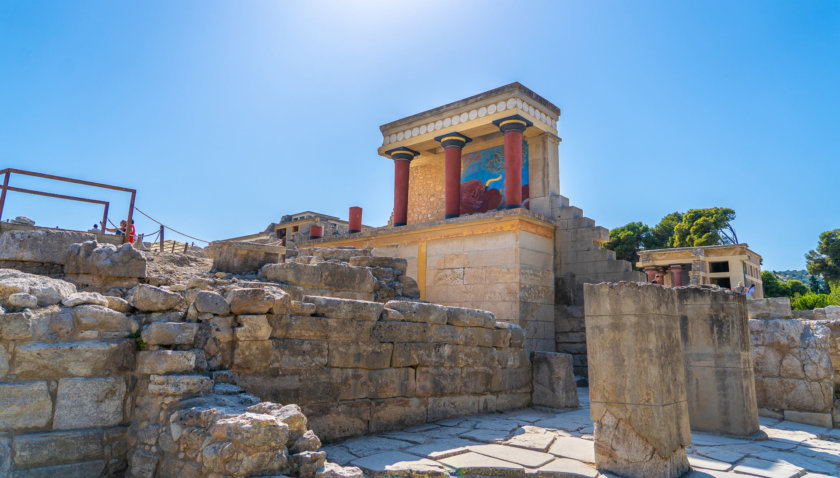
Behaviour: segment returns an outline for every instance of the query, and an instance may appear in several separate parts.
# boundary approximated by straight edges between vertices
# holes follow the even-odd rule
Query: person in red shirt
[[[111,229],[105,227],[104,231],[109,232],[113,232],[118,236],[122,235],[126,233],[126,226],[127,222],[124,220],[120,220],[120,227]],[[132,219],[132,223],[128,237],[128,242],[132,244],[134,243],[135,235],[135,229],[134,222]]]

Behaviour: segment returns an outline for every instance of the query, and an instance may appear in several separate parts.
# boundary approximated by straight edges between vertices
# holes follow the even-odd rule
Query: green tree
[[[838,282],[840,282],[840,228],[822,233],[816,250],[811,250],[806,254],[807,268],[809,273],[816,275],[822,275],[825,282],[831,286],[832,291],[840,288]]]
[[[817,276],[812,274],[809,278],[809,289],[815,294],[820,294],[822,290],[822,285],[819,280]]]
[[[761,276],[765,297],[791,297],[792,295],[790,286],[786,282],[778,280],[778,278],[772,272],[766,271],[762,271]]]
[[[830,305],[838,305],[838,303],[826,294],[821,294],[809,293],[804,295],[795,297],[791,301],[792,308],[795,310],[812,310],[816,308],[823,308]]]
[[[787,282],[792,296],[803,295],[807,294],[810,290],[805,284],[798,280],[793,279],[788,281]]]
[[[646,236],[644,244],[645,249],[656,249],[669,248],[673,242],[674,230],[676,226],[682,222],[683,214],[679,212],[674,212],[667,215],[654,227],[650,229],[650,233]]]
[[[688,247],[716,245],[726,242],[738,242],[730,223],[736,218],[734,210],[727,208],[716,207],[714,208],[696,209],[688,210],[682,217],[682,221],[675,226],[671,247]]]
[[[610,231],[610,240],[601,247],[615,251],[617,258],[625,260],[635,264],[639,259],[638,253],[650,232],[649,227],[640,222],[632,222],[622,226],[615,228]]]

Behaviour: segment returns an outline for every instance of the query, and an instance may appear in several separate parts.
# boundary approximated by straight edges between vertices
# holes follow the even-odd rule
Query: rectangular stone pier
[[[751,352],[746,299],[744,295],[725,290],[716,290],[705,287],[684,287],[676,289],[684,358],[687,397],[691,428],[704,431],[740,435],[749,435],[759,430],[753,363]]]
[[[594,422],[596,468],[630,478],[678,477],[690,469],[685,449],[691,442],[679,321],[673,289],[651,284],[629,282],[584,284],[585,314],[592,418]]]

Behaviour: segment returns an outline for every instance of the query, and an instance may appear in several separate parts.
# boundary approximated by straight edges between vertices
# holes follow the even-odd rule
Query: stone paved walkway
[[[365,476],[434,477],[464,476],[535,477],[609,477],[613,475],[598,473],[594,467],[593,426],[589,416],[588,389],[579,389],[582,408],[568,411],[552,411],[525,409],[503,413],[444,420],[403,430],[345,440],[325,447],[329,460],[340,464],[357,466],[365,471]],[[767,439],[749,440],[704,433],[693,433],[689,456],[693,471],[686,476],[693,478],[732,477],[804,477],[811,478],[840,476],[840,431],[761,417],[761,428],[767,435]]]

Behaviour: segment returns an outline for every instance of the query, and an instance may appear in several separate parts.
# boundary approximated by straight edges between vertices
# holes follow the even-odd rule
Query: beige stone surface
[[[30,381],[14,383],[0,383],[0,429],[7,430],[22,429],[43,427],[51,420],[52,408],[52,402],[46,381]]]
[[[591,415],[595,423],[595,457],[598,468],[626,476],[638,477],[653,476],[678,477],[689,468],[685,447],[691,444],[679,321],[674,290],[656,285],[622,282],[584,285],[588,356],[592,406]]]
[[[747,301],[748,307],[748,313],[749,319],[779,319],[792,317],[790,299],[786,297],[778,297],[774,298],[752,299]]]
[[[676,289],[681,331],[690,422],[693,429],[738,435],[751,435],[759,430],[753,363],[749,339],[746,298],[742,295],[729,291],[697,287],[683,287]]]
[[[134,288],[131,292],[128,298],[129,303],[138,310],[145,312],[161,312],[183,307],[185,303],[183,298],[180,294],[158,287],[145,284],[141,284]]]
[[[155,351],[140,351],[137,355],[137,373],[142,374],[155,375],[171,373],[183,373],[193,371],[196,365],[196,355],[194,351],[185,351],[157,350]]]
[[[46,306],[56,304],[75,293],[76,289],[75,285],[65,281],[38,275],[24,273],[13,269],[0,269],[0,304],[7,305],[9,296],[15,293],[25,293],[35,296],[39,306]]]
[[[531,352],[532,378],[532,405],[556,408],[575,408],[579,405],[573,370],[573,360],[571,355],[548,352]]]
[[[53,429],[62,430],[112,426],[121,423],[124,418],[124,400],[126,392],[126,383],[124,378],[120,377],[112,378],[67,378],[59,380],[56,396],[56,408],[53,423]]]
[[[315,305],[315,314],[324,317],[342,319],[350,319],[366,321],[378,321],[384,308],[383,304],[376,302],[335,298],[318,296],[305,296],[304,301]]]
[[[198,329],[198,323],[172,322],[158,322],[147,325],[143,330],[140,337],[149,345],[179,345],[192,344]]]
[[[99,376],[113,374],[134,369],[134,340],[118,340],[116,341],[86,341],[55,343],[31,343],[16,346],[12,371],[21,378],[56,378],[72,376]]]
[[[101,459],[105,453],[102,430],[90,430],[43,433],[22,434],[15,437],[13,449],[15,464],[19,467],[34,467],[58,464],[64,462],[74,462]]]
[[[271,291],[260,288],[236,288],[227,293],[226,299],[229,304],[231,313],[236,314],[265,314],[273,307],[275,300],[275,294]]]

